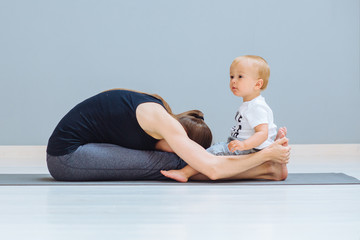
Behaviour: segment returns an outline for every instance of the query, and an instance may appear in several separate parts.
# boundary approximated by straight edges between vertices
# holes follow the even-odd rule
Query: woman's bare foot
[[[271,177],[278,181],[282,181],[286,179],[288,175],[288,172],[286,164],[282,164],[276,163],[272,161],[269,161],[268,164],[271,165],[272,172]],[[276,141],[285,137],[286,137],[287,131],[286,127],[281,127],[278,132],[276,136],[275,141]],[[289,144],[288,141],[286,141],[281,145],[288,148]]]
[[[266,151],[268,152],[270,161],[267,162],[270,167],[269,169],[269,173],[270,179],[275,180],[284,180],[288,177],[288,172],[286,164],[288,163],[290,156],[290,149],[291,149],[288,145],[288,140],[285,136],[281,138],[277,139],[274,143],[262,151]],[[277,136],[281,136],[283,133],[279,132]]]
[[[287,166],[286,164],[282,164],[281,167],[280,175],[280,179],[279,180],[283,181],[284,179],[285,181],[288,175],[288,171]]]
[[[282,181],[286,179],[288,175],[288,171],[286,165],[287,164],[279,164],[272,161],[269,161],[265,163],[266,168],[267,166],[268,172],[268,173],[263,176],[262,179],[265,179],[277,181]]]
[[[288,172],[286,164],[278,164],[276,168],[275,178],[276,178],[279,180],[284,180],[287,178],[288,174]],[[276,140],[286,137],[287,133],[287,128],[285,127],[280,127],[279,130],[275,139]],[[286,147],[288,146],[288,141],[284,143],[283,146]]]
[[[179,182],[187,182],[188,180],[188,179],[183,173],[181,170],[168,170],[170,171],[161,170],[160,172],[166,177],[170,178]]]

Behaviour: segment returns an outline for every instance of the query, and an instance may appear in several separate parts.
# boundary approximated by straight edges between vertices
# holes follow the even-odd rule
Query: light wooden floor
[[[360,185],[323,186],[192,186],[184,184],[179,186],[68,186],[0,187],[0,239],[153,239],[291,239],[349,239],[360,240]],[[289,167],[289,172],[342,172],[360,179],[360,144],[352,145],[293,145],[292,158]],[[47,173],[45,162],[45,146],[0,146],[0,173]]]

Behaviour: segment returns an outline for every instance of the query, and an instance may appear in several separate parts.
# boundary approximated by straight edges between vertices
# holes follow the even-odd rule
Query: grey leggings
[[[95,181],[118,180],[159,180],[168,179],[160,173],[160,170],[181,169],[187,164],[175,154],[166,152],[156,151],[148,151],[128,149],[116,145],[100,143],[90,143],[79,147],[75,152],[61,156],[55,156],[47,155],[47,163],[49,171],[53,178],[59,181]]]

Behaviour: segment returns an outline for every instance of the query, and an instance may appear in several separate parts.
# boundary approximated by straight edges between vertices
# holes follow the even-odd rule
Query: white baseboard
[[[343,172],[352,174],[360,178],[360,144],[293,144],[292,147],[290,162],[288,166],[289,172]],[[0,173],[48,173],[46,162],[46,146],[27,146],[0,146]]]

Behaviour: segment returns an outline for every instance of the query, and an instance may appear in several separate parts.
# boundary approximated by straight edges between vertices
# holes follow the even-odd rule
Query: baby
[[[286,134],[286,128],[280,128],[278,134],[276,132],[276,126],[273,121],[273,114],[271,109],[267,104],[261,95],[261,91],[266,89],[270,73],[270,69],[267,63],[262,57],[250,55],[246,55],[235,58],[230,67],[230,89],[235,96],[242,97],[243,101],[238,110],[235,116],[235,124],[231,130],[231,135],[227,142],[218,143],[207,149],[207,151],[215,155],[240,155],[253,153],[259,151],[273,143],[275,138],[283,138]],[[181,182],[187,182],[190,177],[200,173],[188,165],[181,170],[160,171],[165,176]]]

